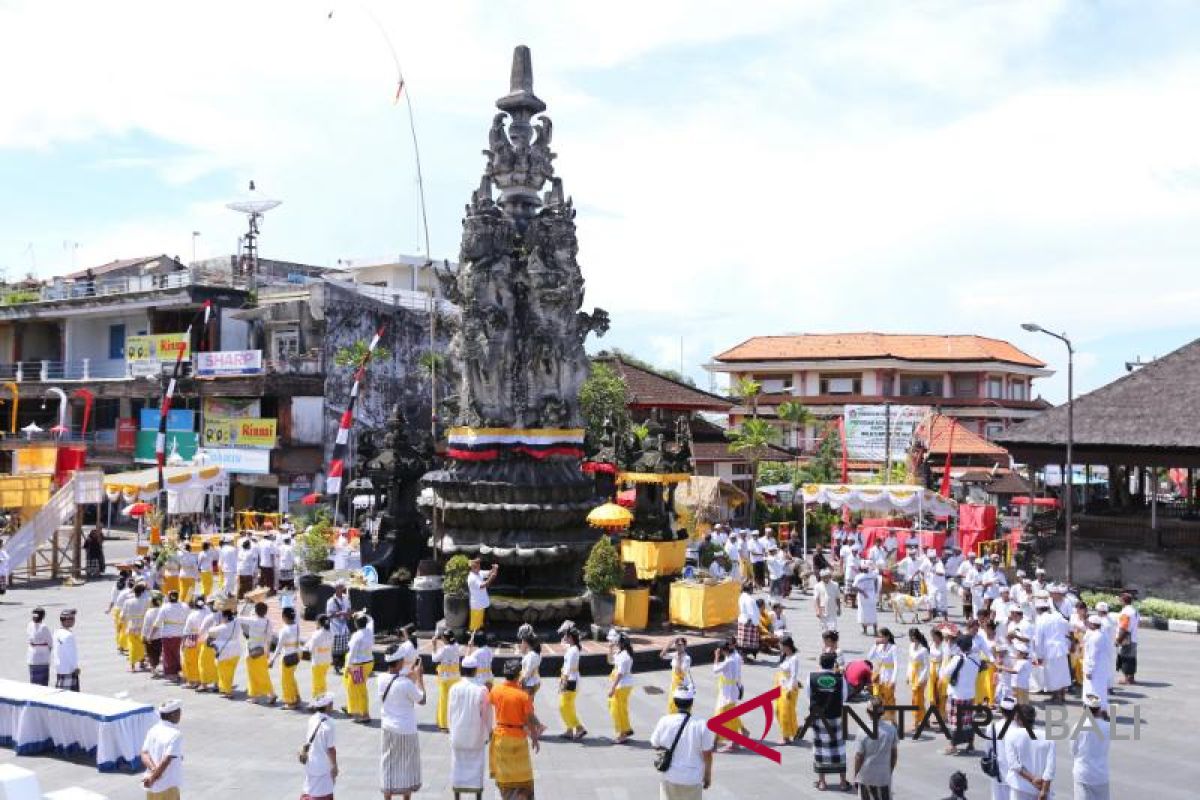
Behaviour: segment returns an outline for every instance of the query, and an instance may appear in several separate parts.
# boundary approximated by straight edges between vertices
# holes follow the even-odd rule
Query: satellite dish
[[[243,198],[225,205],[229,209],[252,216],[260,215],[280,205],[282,201],[268,198],[256,189],[255,183],[251,179],[248,192]]]

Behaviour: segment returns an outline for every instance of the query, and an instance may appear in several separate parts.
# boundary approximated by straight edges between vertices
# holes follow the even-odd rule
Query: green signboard
[[[180,457],[186,461],[192,461],[198,449],[198,434],[194,431],[167,431],[165,445],[165,457],[170,458],[173,453],[177,452]],[[156,463],[155,444],[158,431],[150,430],[139,430],[137,434],[134,461],[140,463]]]

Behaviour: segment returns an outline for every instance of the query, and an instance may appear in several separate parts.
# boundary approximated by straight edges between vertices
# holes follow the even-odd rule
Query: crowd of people
[[[828,551],[817,547],[805,562],[768,530],[749,534],[718,527],[707,539],[714,565],[742,581],[735,633],[713,653],[714,713],[726,711],[743,700],[745,667],[768,660],[780,692],[774,708],[783,745],[799,742],[811,733],[816,790],[856,787],[864,798],[888,798],[900,738],[949,726],[947,753],[974,752],[978,735],[992,754],[992,797],[1047,798],[1056,780],[1053,744],[1029,738],[1038,693],[1059,704],[1076,690],[1101,731],[1074,741],[1076,797],[1107,798],[1107,711],[1117,672],[1126,684],[1136,681],[1139,617],[1128,594],[1117,614],[1101,602],[1091,609],[1064,584],[1049,581],[1043,569],[1009,578],[998,558],[969,558],[958,552],[874,544],[864,549],[859,530],[837,527]],[[505,798],[533,797],[532,758],[546,729],[533,710],[541,684],[541,639],[529,628],[519,632],[516,658],[497,657],[495,638],[485,630],[489,586],[497,573],[474,560],[468,578],[471,612],[467,632],[439,631],[432,643],[433,682],[428,682],[415,639],[402,630],[383,658],[388,671],[375,677],[375,630],[371,616],[352,608],[345,583],[338,583],[312,633],[302,637],[294,607],[283,605],[281,627],[271,621],[263,594],[291,592],[294,566],[287,530],[275,546],[273,533],[140,562],[120,574],[110,601],[116,646],[131,669],[192,689],[234,698],[237,667],[244,659],[247,701],[312,711],[302,748],[305,798],[331,798],[338,774],[330,669],[341,676],[345,716],[358,723],[370,722],[371,691],[382,722],[379,785],[385,797],[409,797],[422,786],[416,706],[432,704],[438,729],[449,735],[454,791],[481,790],[487,770]],[[717,738],[693,709],[698,702],[688,642],[680,636],[659,653],[668,666],[665,715],[649,735],[650,745],[662,751],[662,797],[695,800],[712,781],[713,753],[737,750],[736,743]],[[80,668],[74,640],[75,611],[62,611],[59,629],[52,634],[39,607],[28,627],[30,681],[78,691]],[[165,704],[143,754],[149,797],[168,798],[178,779],[180,700]],[[614,629],[608,635],[610,673],[604,685],[614,744],[635,739],[628,703],[635,684],[632,642]],[[579,741],[590,734],[577,712],[583,632],[567,623],[559,631],[563,648],[557,698],[564,739]],[[809,595],[820,633],[816,669],[806,671],[781,602],[798,591]],[[879,624],[878,611],[890,586],[892,597],[926,598],[926,620],[898,636]],[[856,739],[849,755],[842,709],[863,698],[880,734]],[[839,625],[847,608],[873,644],[861,659],[843,655]],[[980,732],[972,720],[979,705],[1017,723]],[[296,675],[307,662],[312,697],[304,704]],[[962,622],[950,622],[950,595],[961,595]],[[906,719],[895,711],[898,701],[918,709]]]

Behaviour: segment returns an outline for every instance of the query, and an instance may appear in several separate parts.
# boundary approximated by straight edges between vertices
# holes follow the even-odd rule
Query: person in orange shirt
[[[539,751],[539,739],[544,730],[534,711],[533,699],[520,684],[521,661],[511,660],[504,663],[503,674],[506,680],[492,689],[489,698],[494,710],[494,726],[490,749],[490,775],[495,781],[502,800],[532,800],[534,796],[534,777],[529,745],[535,753]]]

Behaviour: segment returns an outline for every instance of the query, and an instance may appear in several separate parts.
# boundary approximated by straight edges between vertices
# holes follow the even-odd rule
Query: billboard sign
[[[915,429],[928,412],[928,407],[921,406],[847,405],[844,412],[847,456],[852,460],[883,462],[890,446],[890,454],[893,462],[903,460],[912,440]]]

